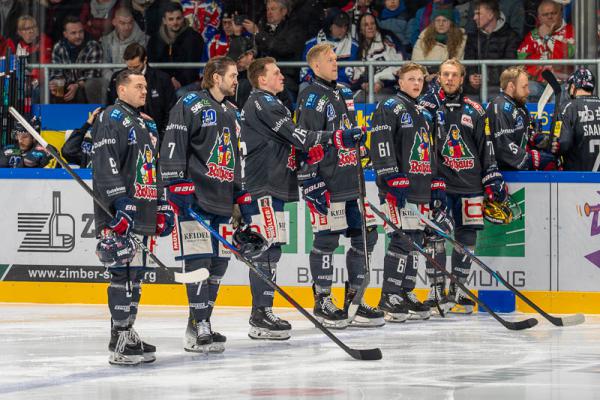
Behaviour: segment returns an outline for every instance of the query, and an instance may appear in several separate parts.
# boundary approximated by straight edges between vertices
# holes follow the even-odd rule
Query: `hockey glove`
[[[308,151],[308,156],[306,160],[307,164],[313,165],[319,163],[324,158],[325,152],[323,146],[320,144],[319,144],[312,146]]]
[[[361,145],[365,144],[366,140],[366,127],[360,128],[353,128],[342,130],[336,130],[333,135],[333,143],[336,149],[341,149],[348,150],[354,148],[357,142]]]
[[[557,169],[557,161],[554,155],[545,151],[533,150],[528,150],[528,156],[527,165],[530,170],[543,170],[548,171]]]
[[[173,210],[171,206],[167,201],[158,199],[157,206],[156,229],[155,233],[157,236],[164,237],[170,235],[174,228],[175,222],[175,215]]]
[[[482,179],[482,182],[484,190],[484,194],[486,199],[491,202],[504,202],[506,199],[508,194],[506,184],[501,173],[499,172],[497,168],[490,168],[487,173]]]
[[[194,183],[189,180],[177,180],[167,187],[167,200],[177,215],[184,217],[188,217],[189,215],[188,208],[195,204],[195,188]]]
[[[388,175],[384,178],[388,188],[388,192],[386,196],[386,200],[391,203],[396,207],[400,208],[404,208],[408,192],[409,184],[409,180],[406,174],[396,173]]]
[[[436,209],[432,211],[431,220],[434,224],[438,226],[443,232],[449,235],[454,231],[455,226],[455,222],[451,216],[441,209]],[[437,232],[433,229],[431,233],[437,236]]]
[[[252,203],[252,198],[250,194],[245,190],[241,190],[234,195],[235,203],[236,204],[241,206],[242,205],[247,205]]]
[[[444,104],[446,99],[444,90],[441,87],[437,77],[429,83],[427,91],[419,98],[419,105],[425,108],[433,114],[436,111]]]
[[[136,206],[133,200],[127,197],[120,197],[113,202],[113,207],[115,211],[114,217],[108,224],[109,228],[119,235],[127,235],[134,226],[134,220],[136,212]]]
[[[435,211],[437,209],[446,210],[447,205],[446,186],[445,180],[442,178],[433,178],[431,184],[431,193],[430,208]]]
[[[318,177],[311,178],[302,182],[302,194],[303,198],[307,203],[311,211],[315,212],[321,215],[327,215],[329,204],[330,206],[329,193],[325,183],[321,177],[317,176]]]
[[[26,154],[23,158],[23,163],[24,167],[31,168],[43,168],[49,163],[50,159],[49,154],[45,152],[41,146],[39,146],[26,153]]]

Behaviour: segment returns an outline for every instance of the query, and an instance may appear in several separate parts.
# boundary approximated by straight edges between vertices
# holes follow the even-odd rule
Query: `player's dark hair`
[[[145,76],[140,72],[134,71],[132,70],[126,69],[118,73],[115,82],[115,87],[118,87],[117,88],[121,85],[125,85],[129,83],[131,76]]]
[[[236,66],[236,62],[230,58],[225,56],[218,56],[210,59],[206,65],[204,70],[203,79],[201,85],[202,89],[208,89],[212,88],[215,84],[213,77],[214,74],[219,74],[217,75],[223,76],[226,74],[227,70],[230,65]]]
[[[259,58],[253,61],[250,65],[248,69],[248,78],[253,88],[258,88],[259,86],[258,80],[260,76],[264,76],[266,72],[266,66],[270,64],[275,64],[276,62],[275,58],[271,57],[262,57],[264,58]]]
[[[170,13],[174,12],[179,11],[183,14],[183,9],[182,5],[178,2],[177,3],[170,1],[162,7],[162,16],[165,17],[167,13]]]
[[[500,19],[500,12],[499,1],[497,0],[475,0],[475,1],[473,5],[473,9],[476,10],[480,7],[483,6],[491,10],[493,13],[496,19]]]
[[[141,62],[146,61],[147,56],[147,52],[145,48],[141,44],[137,43],[132,43],[127,46],[123,54],[123,58],[125,61],[129,61],[139,57]]]
[[[66,28],[67,24],[74,23],[82,23],[79,17],[77,16],[71,15],[69,15],[65,17],[63,21],[63,31],[66,31]]]

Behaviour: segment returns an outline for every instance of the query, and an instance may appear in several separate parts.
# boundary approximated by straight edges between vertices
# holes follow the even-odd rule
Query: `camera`
[[[235,15],[233,19],[234,19],[234,23],[237,25],[242,25],[245,20],[248,19],[248,16],[244,15]]]

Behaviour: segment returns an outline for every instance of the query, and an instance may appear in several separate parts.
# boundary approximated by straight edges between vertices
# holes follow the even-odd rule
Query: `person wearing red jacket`
[[[34,17],[30,15],[23,15],[17,19],[17,41],[16,46],[10,38],[8,41],[8,45],[17,56],[28,56],[28,63],[50,63],[52,55],[52,40],[44,33],[40,33],[38,27],[37,23]],[[34,80],[33,85],[37,86],[40,79],[40,72],[38,68],[31,71]]]

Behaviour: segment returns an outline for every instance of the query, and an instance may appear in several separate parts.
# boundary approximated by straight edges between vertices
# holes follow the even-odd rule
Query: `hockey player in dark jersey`
[[[446,208],[445,181],[437,175],[437,164],[432,162],[435,149],[432,139],[431,128],[427,121],[425,113],[417,103],[417,99],[423,88],[426,69],[419,64],[407,63],[399,69],[399,78],[400,92],[389,99],[378,104],[373,117],[371,143],[373,166],[377,176],[376,182],[387,215],[410,239],[418,244],[423,246],[424,236],[424,223],[405,204],[413,203],[426,215],[430,209],[435,213]],[[398,233],[388,230],[391,239],[384,260],[384,278],[379,309],[386,313],[386,320],[393,322],[402,322],[409,318],[418,319],[427,319],[430,315],[430,308],[419,301],[412,291],[416,284],[417,266],[419,255]]]
[[[94,191],[97,198],[112,209],[114,217],[108,215],[94,203],[94,214],[97,234],[100,239],[97,248],[97,253],[102,263],[107,266],[111,274],[108,290],[108,301],[112,323],[109,360],[111,364],[130,365],[154,361],[155,346],[142,342],[133,327],[141,294],[141,282],[145,269],[144,256],[136,256],[136,245],[128,235],[134,233],[146,237],[156,235],[167,236],[173,228],[174,214],[166,202],[157,198],[156,162],[158,157],[158,136],[155,122],[137,110],[145,103],[147,88],[144,76],[136,72],[126,70],[119,74],[116,81],[118,100],[100,114],[95,124],[92,152]]]
[[[568,101],[562,108],[560,115],[561,126],[558,141],[554,143],[552,153],[563,155],[563,170],[586,171],[598,171],[600,167],[600,121],[600,99],[593,93],[595,86],[595,80],[591,70],[580,66],[567,80],[569,94],[572,100]]]
[[[0,150],[0,168],[43,168],[47,166],[51,160],[51,156],[45,151],[44,147],[38,144],[33,137],[21,124],[17,123],[11,133],[12,138],[18,143],[10,144]],[[38,132],[40,127],[39,119],[35,117],[31,119],[31,124]]]
[[[297,127],[293,122],[291,113],[276,96],[284,89],[284,77],[273,58],[267,57],[255,60],[249,67],[248,76],[253,89],[242,111],[242,125],[241,146],[243,151],[245,187],[252,196],[253,203],[240,207],[245,219],[252,229],[258,231],[267,239],[269,246],[266,251],[253,257],[252,261],[260,271],[275,280],[277,264],[281,256],[281,245],[285,244],[287,228],[284,213],[284,203],[299,201],[297,171],[301,163],[306,165],[304,169],[318,164],[324,156],[324,148],[333,143],[335,148],[352,147],[361,134],[360,130],[306,129]],[[274,291],[251,271],[250,280],[253,302],[250,324],[249,336],[254,339],[284,340],[290,337],[290,324],[273,314],[272,309]],[[308,189],[307,195],[315,200],[320,206],[327,207],[322,186],[315,184]],[[296,155],[301,152],[309,155],[305,159],[299,160]]]
[[[184,340],[184,350],[191,352],[223,352],[226,337],[212,330],[210,319],[221,281],[227,269],[230,253],[194,219],[190,217],[188,212],[190,205],[217,231],[230,240],[233,230],[230,221],[234,204],[249,202],[250,198],[242,189],[238,142],[240,127],[237,117],[237,108],[224,97],[234,95],[237,83],[237,69],[234,61],[226,57],[214,57],[206,64],[202,86],[203,90],[189,93],[178,101],[171,110],[161,149],[161,176],[167,188],[167,198],[178,215],[178,230],[181,252],[185,270],[192,271],[206,267],[210,273],[208,281],[186,284],[189,307],[189,318]]]
[[[529,92],[527,71],[522,67],[512,66],[503,71],[500,77],[500,85],[502,92],[488,104],[486,111],[487,125],[490,131],[498,165],[501,170],[543,170],[556,169],[556,159],[551,153],[532,147],[530,141],[533,134],[530,117],[525,105]]]
[[[314,236],[313,247],[309,259],[315,297],[314,316],[328,327],[342,329],[347,327],[349,323],[355,326],[367,326],[371,327],[384,325],[383,313],[362,302],[353,321],[348,321],[347,309],[363,281],[365,260],[362,238],[362,221],[358,203],[359,191],[356,170],[359,157],[354,148],[338,148],[327,151],[324,158],[318,165],[315,175],[301,182],[305,199],[311,211],[311,219]],[[338,69],[336,55],[331,45],[323,43],[315,46],[307,53],[307,60],[315,76],[310,84],[300,93],[296,112],[298,126],[305,129],[316,130],[346,129],[356,125],[352,92],[347,88],[337,84]],[[334,272],[333,254],[339,243],[339,239],[342,234],[350,238],[351,245],[346,254],[346,264],[348,275],[343,309],[337,308],[331,296],[331,290]],[[373,250],[378,236],[373,215],[366,215],[368,253]],[[316,185],[320,186],[323,195],[328,197],[327,201],[320,201],[327,206],[323,207],[313,201],[315,197],[306,195]]]
[[[497,167],[490,138],[485,134],[485,113],[482,106],[462,94],[462,86],[465,74],[465,67],[456,59],[449,59],[440,64],[439,77],[439,85],[437,78],[430,83],[428,91],[420,98],[420,103],[435,117],[436,151],[438,174],[445,179],[447,187],[447,212],[454,220],[454,237],[472,251],[475,249],[477,234],[484,227],[482,210],[484,190],[487,197],[493,201],[504,201],[507,195],[503,178]],[[445,277],[427,262],[426,271],[431,284],[431,289],[425,304],[435,311],[437,302],[449,311],[455,304],[459,305],[453,310],[469,313],[473,310],[474,303],[451,283],[449,293],[445,297]],[[454,249],[451,258],[452,272],[462,284],[466,284],[472,262],[468,256]],[[446,251],[443,238],[426,229],[426,249],[441,265],[446,266]]]

